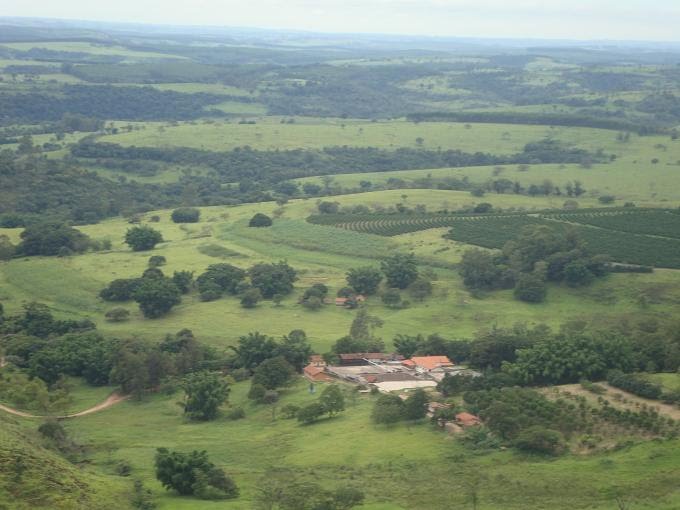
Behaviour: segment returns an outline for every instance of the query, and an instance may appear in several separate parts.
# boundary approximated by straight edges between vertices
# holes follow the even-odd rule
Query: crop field
[[[328,225],[364,233],[389,237],[431,228],[452,227],[449,236],[456,241],[488,248],[500,248],[508,241],[514,239],[526,225],[544,225],[562,230],[573,227],[594,252],[609,254],[614,260],[619,262],[670,268],[680,268],[680,235],[678,215],[669,211],[647,211],[643,210],[607,212],[595,212],[533,214],[520,213],[501,215],[447,215],[443,214],[387,215],[374,214],[354,215],[319,215],[311,217],[309,222]],[[645,230],[647,224],[655,224],[651,230]],[[647,232],[653,235],[645,235],[640,232]]]

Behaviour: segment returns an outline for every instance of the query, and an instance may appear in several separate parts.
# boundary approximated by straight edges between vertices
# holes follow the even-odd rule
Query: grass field
[[[2,45],[6,47],[24,51],[34,48],[45,49],[56,51],[87,53],[95,55],[108,55],[129,57],[136,58],[160,58],[164,59],[171,58],[185,58],[183,57],[162,53],[139,51],[121,46],[104,44],[97,44],[85,42],[67,41],[65,42],[28,42],[6,43]]]
[[[365,395],[349,402],[346,411],[336,418],[305,427],[292,420],[272,419],[271,408],[247,401],[248,382],[232,386],[231,405],[244,407],[247,418],[230,422],[223,418],[207,423],[188,423],[176,403],[179,395],[168,396],[156,395],[141,403],[124,402],[103,412],[67,422],[67,428],[76,438],[91,448],[94,463],[108,474],[119,460],[131,462],[133,476],[142,478],[158,498],[160,509],[251,509],[257,483],[267,468],[286,466],[303,478],[329,488],[342,484],[354,485],[366,491],[368,510],[401,510],[469,508],[468,479],[481,476],[479,489],[480,509],[552,508],[557,509],[586,508],[600,510],[614,508],[614,495],[619,494],[640,509],[673,509],[680,503],[680,494],[669,481],[680,473],[673,453],[680,445],[676,440],[650,445],[627,446],[608,454],[593,456],[567,455],[557,461],[522,455],[509,451],[480,455],[471,454],[456,441],[427,424],[386,428],[372,425],[369,417],[373,398]],[[212,459],[234,477],[242,490],[239,500],[209,503],[191,498],[178,498],[167,493],[153,477],[152,460],[156,447],[183,449],[207,449]],[[304,404],[317,398],[307,392],[307,383],[301,381],[283,392],[280,404]]]
[[[367,265],[378,266],[381,258],[395,250],[416,252],[424,264],[432,264],[436,277],[433,296],[421,303],[413,301],[407,309],[393,310],[384,307],[377,296],[368,300],[369,311],[384,319],[385,325],[378,333],[388,342],[398,333],[439,333],[450,338],[465,338],[482,328],[519,322],[544,322],[556,326],[569,319],[616,321],[633,312],[656,317],[672,317],[680,295],[678,288],[680,272],[662,269],[647,275],[612,275],[583,290],[550,285],[548,300],[544,304],[532,305],[513,300],[511,291],[495,292],[481,299],[473,299],[464,288],[456,271],[447,268],[458,261],[465,246],[442,238],[439,230],[404,235],[389,239],[308,224],[302,220],[315,210],[315,200],[294,200],[284,207],[282,216],[271,229],[250,229],[243,223],[259,210],[271,215],[276,204],[260,204],[202,209],[202,223],[181,227],[169,221],[169,211],[160,211],[161,221],[153,226],[162,231],[166,241],[150,252],[132,253],[121,242],[128,225],[121,218],[79,228],[95,239],[109,239],[113,242],[112,251],[61,258],[24,258],[0,264],[0,300],[10,312],[17,310],[23,301],[38,300],[51,306],[62,316],[91,317],[103,332],[119,336],[132,335],[158,340],[167,333],[190,327],[202,340],[219,347],[230,345],[241,335],[257,330],[278,336],[298,328],[305,329],[318,352],[327,351],[331,343],[348,331],[354,312],[332,306],[311,313],[296,302],[305,288],[316,282],[326,283],[333,293],[344,285],[344,275],[349,268]],[[169,263],[162,269],[167,275],[176,270],[188,269],[200,274],[209,264],[226,261],[244,268],[261,261],[286,260],[300,272],[295,292],[277,307],[266,300],[253,310],[243,309],[235,298],[225,298],[211,302],[200,302],[195,294],[190,295],[165,318],[158,320],[143,319],[134,303],[124,304],[132,313],[131,321],[121,323],[108,323],[103,320],[104,311],[118,305],[101,301],[96,294],[112,279],[137,276],[146,268],[148,256],[165,255]],[[413,190],[418,191],[407,199],[437,207],[447,204],[452,207],[471,198],[466,192]],[[401,190],[336,197],[343,204],[393,204],[400,200]],[[641,309],[637,301],[641,292],[649,296],[649,308]],[[17,240],[19,230],[0,230]],[[545,207],[544,199],[536,198],[536,207]],[[220,247],[227,250],[226,260],[220,253]]]

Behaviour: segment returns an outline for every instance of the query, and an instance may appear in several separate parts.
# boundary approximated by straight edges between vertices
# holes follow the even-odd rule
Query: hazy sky
[[[63,18],[110,21],[127,21],[152,23],[210,25],[298,29],[329,32],[362,32],[456,36],[587,39],[614,39],[680,41],[680,0],[339,0],[117,0],[109,1],[87,0],[0,0],[0,15]]]

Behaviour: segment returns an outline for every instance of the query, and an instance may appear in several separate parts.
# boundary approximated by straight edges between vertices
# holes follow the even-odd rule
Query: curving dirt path
[[[87,415],[101,411],[129,398],[129,396],[124,396],[114,392],[104,401],[90,408],[76,413],[60,416],[53,416],[35,415],[22,411],[0,404],[0,410],[16,416],[27,418],[37,418],[42,419],[46,418],[61,419],[69,419]]]

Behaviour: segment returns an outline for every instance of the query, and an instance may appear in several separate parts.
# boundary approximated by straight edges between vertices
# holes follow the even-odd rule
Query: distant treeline
[[[161,161],[168,164],[201,165],[215,169],[226,183],[243,180],[270,182],[317,175],[420,169],[511,164],[566,163],[602,162],[608,160],[603,153],[592,153],[582,149],[566,147],[553,140],[542,140],[527,144],[522,152],[512,155],[496,155],[480,152],[468,153],[457,150],[430,150],[402,148],[392,151],[371,147],[329,147],[319,151],[311,150],[261,151],[248,148],[238,148],[228,152],[215,152],[186,148],[125,147],[110,143],[83,142],[72,147],[71,152],[75,157],[103,160],[134,160]]]
[[[204,107],[224,101],[226,96],[201,93],[187,94],[170,91],[162,91],[149,87],[124,87],[68,85],[62,88],[59,95],[32,92],[26,93],[8,93],[0,94],[0,125],[29,124],[58,121],[66,114],[78,114],[101,119],[114,119],[144,121],[155,120],[189,120],[210,115],[225,115],[217,110],[206,111]]]
[[[642,135],[663,132],[663,128],[647,124],[642,124],[623,118],[616,118],[598,117],[580,114],[558,113],[536,113],[505,111],[490,112],[426,112],[414,113],[407,116],[408,120],[415,122],[464,122],[517,124],[586,127],[634,132]]]

